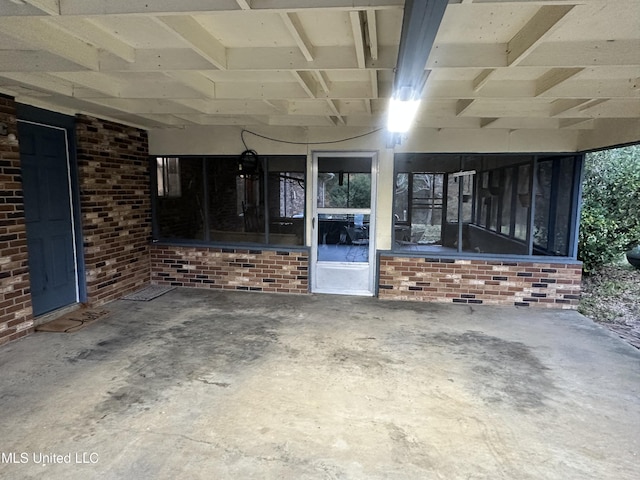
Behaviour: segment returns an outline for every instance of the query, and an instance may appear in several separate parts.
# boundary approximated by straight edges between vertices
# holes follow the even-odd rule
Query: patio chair
[[[351,227],[347,226],[345,228],[350,244],[346,256],[346,260],[355,261],[360,256],[362,256],[365,262],[368,258],[369,233],[367,228],[363,227]]]

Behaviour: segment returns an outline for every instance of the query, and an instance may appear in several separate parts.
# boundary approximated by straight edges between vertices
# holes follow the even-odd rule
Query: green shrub
[[[579,238],[579,257],[584,263],[584,271],[590,272],[619,258],[621,254],[640,243],[640,145],[604,151],[587,154],[585,162],[585,174],[583,184],[583,200]]]

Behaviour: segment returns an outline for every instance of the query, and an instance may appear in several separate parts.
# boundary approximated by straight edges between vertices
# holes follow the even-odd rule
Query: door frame
[[[83,240],[81,216],[80,193],[79,176],[76,153],[76,138],[75,133],[76,121],[74,117],[22,104],[17,104],[17,121],[63,131],[65,139],[68,184],[71,208],[71,219],[76,281],[76,303],[83,303],[87,301],[86,271],[84,256]]]
[[[310,293],[323,293],[368,296],[376,295],[375,282],[377,271],[376,238],[377,184],[378,180],[379,160],[378,151],[368,150],[340,151],[332,151],[319,150],[311,152],[312,162],[311,174],[312,178],[311,187],[312,206],[310,272]],[[327,264],[332,263],[336,265],[336,270],[341,269],[346,271],[353,270],[362,270],[365,263],[368,269],[367,278],[367,290],[346,291],[342,289],[334,291],[329,289],[318,288],[317,282],[318,266],[318,231],[319,225],[317,200],[319,191],[318,184],[318,161],[319,157],[371,158],[371,198],[369,218],[369,249],[367,262],[322,262]],[[341,209],[348,213],[359,213],[360,209]]]

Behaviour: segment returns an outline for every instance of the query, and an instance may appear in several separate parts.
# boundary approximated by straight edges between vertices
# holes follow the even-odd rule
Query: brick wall
[[[33,318],[30,293],[23,198],[20,172],[19,149],[17,142],[10,142],[6,136],[0,136],[0,345],[33,332]],[[17,135],[17,129],[15,105],[13,100],[0,96],[0,123],[8,125],[8,132]]]
[[[156,245],[151,247],[151,278],[153,284],[204,288],[289,293],[308,293],[308,265],[309,261],[307,252],[282,250],[263,250],[223,248],[180,247]]]
[[[147,135],[145,131],[79,114],[76,129],[77,153],[80,187],[81,207],[88,303],[92,305],[100,305],[143,287],[149,283],[150,274],[149,261],[149,243],[151,236],[151,216]]]
[[[379,297],[383,299],[432,301],[436,302],[478,304],[492,304],[576,309],[580,296],[581,266],[579,262],[564,264],[550,262],[525,262],[402,257],[381,255],[380,260],[379,289]]]

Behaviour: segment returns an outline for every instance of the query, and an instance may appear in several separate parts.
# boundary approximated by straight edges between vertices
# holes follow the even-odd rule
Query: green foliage
[[[344,173],[343,185],[339,185],[337,176],[326,183],[327,195],[327,207],[370,208],[371,199],[371,175],[359,173]]]
[[[640,243],[640,145],[610,150],[587,154],[585,162],[585,173],[583,185],[583,200],[579,238],[579,257],[584,263],[584,270],[589,273],[619,258],[621,254]]]

